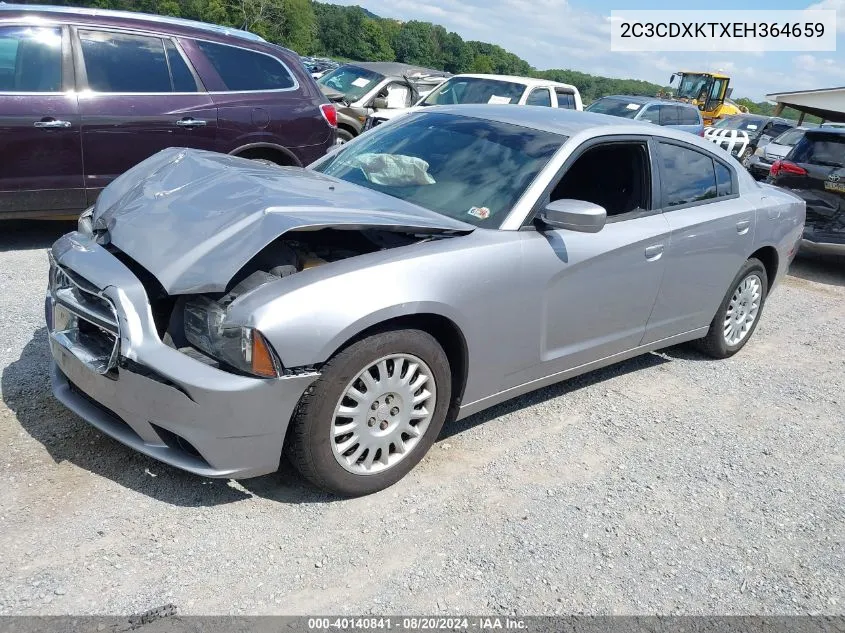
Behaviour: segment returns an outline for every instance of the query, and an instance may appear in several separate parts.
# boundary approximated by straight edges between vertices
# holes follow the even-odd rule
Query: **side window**
[[[712,158],[703,153],[676,145],[660,142],[661,177],[663,192],[663,206],[667,209],[678,206],[709,199],[716,197],[717,193],[715,172]]]
[[[690,107],[679,107],[680,123],[682,125],[700,125],[699,116],[694,108]]]
[[[283,64],[275,58],[269,55],[237,47],[201,41],[197,41],[198,46],[206,56],[219,75],[229,91],[260,91],[292,89],[295,85],[295,81]]]
[[[549,89],[545,88],[535,88],[530,93],[525,104],[527,105],[552,107],[551,95]]]
[[[172,79],[173,92],[197,92],[197,87],[195,79],[187,64],[172,41],[166,39],[164,42],[166,55]]]
[[[60,92],[62,88],[62,41],[60,28],[45,28],[5,26],[0,28],[0,92]]]
[[[609,217],[650,209],[651,196],[649,160],[646,142],[619,142],[598,145],[585,150],[566,171],[550,195],[550,201],[565,199],[574,199],[587,201],[604,207]]]
[[[557,100],[558,104],[558,108],[569,109],[576,109],[576,105],[575,98],[574,94],[565,90],[558,89],[556,92]]]
[[[661,113],[663,106],[656,104],[654,105],[646,106],[641,112],[637,120],[653,123],[659,125]]]
[[[715,168],[717,193],[717,197],[721,197],[733,195],[734,192],[733,187],[731,170],[720,162],[714,160]]]
[[[164,42],[161,38],[112,32],[81,30],[78,33],[89,86],[92,91],[112,93],[168,93],[174,91]]]
[[[669,105],[661,105],[660,121],[660,125],[666,126],[667,125],[680,125],[680,116],[679,116],[681,108],[677,106]]]

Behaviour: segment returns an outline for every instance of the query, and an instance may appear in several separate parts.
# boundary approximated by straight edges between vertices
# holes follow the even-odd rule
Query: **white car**
[[[449,78],[421,99],[413,106],[405,108],[379,109],[368,117],[364,127],[364,131],[397,117],[433,105],[478,104],[509,104],[543,106],[577,110],[583,109],[580,93],[576,87],[568,84],[527,77],[485,74],[460,74]]]

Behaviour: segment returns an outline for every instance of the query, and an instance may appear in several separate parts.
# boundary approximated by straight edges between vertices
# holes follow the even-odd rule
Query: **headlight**
[[[764,154],[764,147],[760,147],[755,150],[754,155],[759,156],[765,155]]]
[[[186,303],[184,311],[184,326],[185,336],[191,344],[212,357],[240,370],[257,376],[274,378],[281,375],[282,366],[269,344],[257,329],[240,326],[227,326],[223,324],[225,312],[219,304],[204,297],[196,297]]]
[[[90,236],[93,234],[92,217],[93,216],[93,206],[85,210],[79,217],[77,230],[84,235]]]

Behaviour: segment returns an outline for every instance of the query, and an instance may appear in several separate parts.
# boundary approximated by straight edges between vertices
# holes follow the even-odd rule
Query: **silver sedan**
[[[162,151],[115,180],[81,219],[79,230],[60,238],[51,249],[50,284],[46,301],[54,395],[106,434],[148,455],[206,477],[246,478],[276,471],[283,451],[309,481],[341,495],[360,495],[383,489],[400,479],[422,459],[447,420],[465,417],[520,394],[653,350],[693,340],[709,355],[724,359],[740,350],[752,336],[771,288],[786,271],[802,235],[805,203],[788,192],[755,182],[735,160],[709,142],[665,128],[598,115],[536,107],[461,106],[426,110],[385,124],[304,169],[266,166],[230,156],[180,149]]]

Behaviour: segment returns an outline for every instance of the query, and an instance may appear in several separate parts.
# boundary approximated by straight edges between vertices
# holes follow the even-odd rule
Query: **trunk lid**
[[[94,231],[106,232],[110,242],[152,274],[170,295],[223,291],[238,270],[271,241],[292,230],[345,229],[376,229],[425,233],[470,233],[473,226],[375,191],[302,168],[272,167],[221,154],[172,147],[159,153],[124,173],[105,189],[97,200],[92,219]]]

